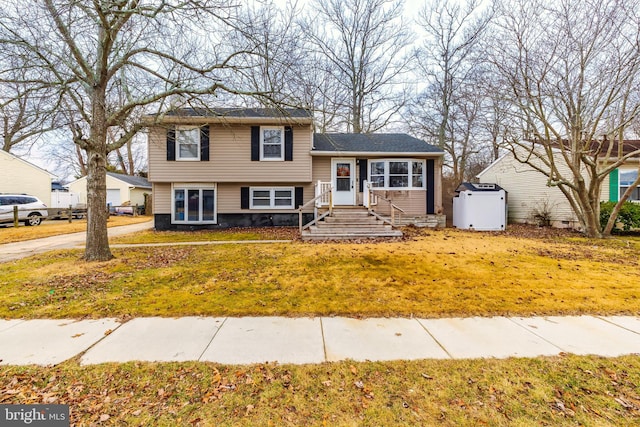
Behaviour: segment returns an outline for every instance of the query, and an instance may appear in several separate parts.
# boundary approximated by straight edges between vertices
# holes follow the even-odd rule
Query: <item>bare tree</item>
[[[376,131],[388,125],[404,103],[403,93],[397,90],[399,79],[408,68],[409,58],[403,54],[411,40],[401,20],[403,2],[392,0],[314,0],[311,5],[313,12],[307,16],[302,28],[309,41],[314,57],[317,74],[314,81],[322,95],[323,103],[328,105],[320,110],[326,114],[330,110],[341,116],[341,124],[349,131],[356,133]]]
[[[55,113],[56,100],[51,98],[51,93],[40,87],[34,87],[17,82],[22,78],[19,77],[10,82],[0,83],[0,132],[2,132],[2,144],[0,149],[9,152],[14,146],[33,143],[43,134],[56,128]]]
[[[547,177],[549,185],[557,186],[567,199],[588,236],[597,237],[602,235],[599,214],[600,195],[603,182],[613,170],[632,158],[640,156],[640,150],[624,142],[628,127],[640,112],[638,99],[640,62],[640,3],[636,0],[587,0],[583,1],[507,0],[502,5],[502,13],[496,27],[496,37],[492,45],[492,62],[497,73],[496,82],[501,84],[496,89],[509,104],[513,120],[520,120],[526,138],[511,138],[510,147],[517,159],[529,165]],[[619,203],[627,198],[625,193]]]
[[[249,52],[228,50],[224,37],[234,26],[235,6],[224,0],[167,0],[160,2],[137,0],[43,0],[26,4],[18,0],[4,0],[0,10],[0,41],[7,56],[11,55],[16,63],[21,63],[28,75],[17,83],[44,84],[56,89],[69,107],[66,113],[75,143],[87,153],[88,221],[85,260],[107,260],[113,257],[108,244],[106,200],[106,170],[108,153],[126,144],[144,125],[137,119],[143,114],[164,111],[187,101],[197,94],[212,94],[221,90],[235,91],[224,84],[237,59]],[[114,127],[118,129],[115,140],[108,140],[108,130]],[[0,70],[0,81],[16,81]]]
[[[478,48],[492,18],[492,10],[484,8],[479,0],[469,0],[462,4],[443,0],[437,0],[424,6],[418,16],[417,23],[425,35],[424,42],[415,50],[417,78],[426,83],[426,89],[413,100],[407,114],[412,130],[439,146],[446,154],[445,165],[451,169],[454,182],[459,183],[467,178],[466,167],[472,157],[484,150],[480,141],[479,123],[483,116],[484,101],[483,94],[480,90],[483,74],[477,71],[481,61]]]

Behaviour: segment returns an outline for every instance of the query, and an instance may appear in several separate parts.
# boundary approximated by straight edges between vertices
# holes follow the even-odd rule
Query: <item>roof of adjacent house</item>
[[[424,141],[406,134],[398,133],[384,133],[364,134],[342,133],[316,133],[314,136],[314,146],[311,154],[315,152],[366,153],[424,153],[443,154],[442,150],[436,146],[429,144]]]
[[[135,187],[142,188],[153,188],[146,178],[138,176],[134,176],[109,172],[107,172],[107,175],[124,182]]]
[[[636,139],[627,139],[622,141],[609,139],[594,139],[590,141],[588,152],[583,146],[581,149],[589,155],[595,155],[597,152],[599,156],[606,156],[609,149],[611,154],[611,156],[615,158],[621,150],[623,157],[630,154],[635,157],[640,150],[640,140]],[[571,149],[570,141],[564,140],[562,141],[552,141],[551,146],[558,149],[563,145],[569,150]],[[536,144],[545,145],[535,140],[527,140],[535,145]],[[586,141],[581,144],[586,145]]]

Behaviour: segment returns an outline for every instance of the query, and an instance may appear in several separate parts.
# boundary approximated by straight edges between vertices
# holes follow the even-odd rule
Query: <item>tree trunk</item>
[[[87,166],[88,170],[87,179],[87,202],[88,214],[86,246],[84,259],[88,261],[106,261],[114,258],[109,247],[107,228],[108,215],[106,198],[107,137],[106,114],[104,105],[106,97],[104,91],[97,88],[92,95],[92,108],[93,118],[90,131],[90,139],[87,150]]]
[[[588,211],[584,211],[585,227],[586,227],[585,231],[585,235],[590,238],[602,238],[603,236],[600,229],[600,223],[598,215],[592,208]]]
[[[107,209],[106,198],[106,149],[101,150],[91,147],[87,150],[88,160],[87,189],[87,202],[88,214],[86,246],[84,259],[88,261],[106,261],[114,258],[109,247],[107,229],[107,222],[109,214]]]

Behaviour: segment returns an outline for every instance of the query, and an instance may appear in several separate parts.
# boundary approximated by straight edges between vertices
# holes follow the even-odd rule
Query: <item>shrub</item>
[[[640,228],[640,204],[626,201],[622,206],[618,215],[616,222],[621,225],[623,230],[627,231],[636,228]],[[600,219],[601,227],[604,229],[611,214],[617,202],[602,202],[600,206]]]

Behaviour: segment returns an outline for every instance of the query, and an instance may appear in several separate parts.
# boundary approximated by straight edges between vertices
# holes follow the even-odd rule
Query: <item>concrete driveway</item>
[[[86,236],[86,232],[78,232],[76,233],[66,234],[37,239],[5,244],[0,245],[0,262],[7,262],[27,257],[32,255],[54,250],[84,247]],[[153,228],[153,220],[147,222],[108,228],[108,233],[109,237],[113,237]]]

